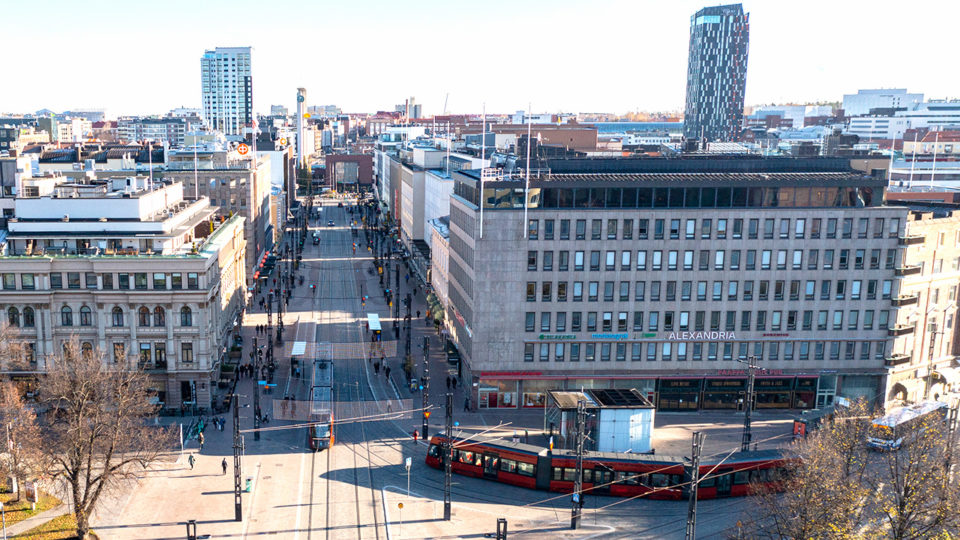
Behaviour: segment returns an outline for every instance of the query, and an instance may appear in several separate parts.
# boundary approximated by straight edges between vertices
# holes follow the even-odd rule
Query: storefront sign
[[[719,369],[716,373],[721,376],[746,376],[749,374],[747,370]],[[759,369],[754,373],[757,375],[783,375],[783,369]]]
[[[668,340],[675,341],[687,341],[710,340],[735,340],[736,338],[735,332],[729,331],[696,331],[694,332],[671,332],[668,336]]]
[[[572,340],[576,339],[576,334],[540,334],[538,337],[539,340]]]
[[[609,340],[625,340],[630,336],[626,333],[594,333],[590,335],[592,339]]]

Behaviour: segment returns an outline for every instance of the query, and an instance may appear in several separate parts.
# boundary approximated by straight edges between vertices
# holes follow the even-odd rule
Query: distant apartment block
[[[213,50],[207,50],[201,58],[202,96],[203,117],[209,126],[228,135],[242,135],[242,129],[253,124],[252,96],[251,47],[219,47]]]

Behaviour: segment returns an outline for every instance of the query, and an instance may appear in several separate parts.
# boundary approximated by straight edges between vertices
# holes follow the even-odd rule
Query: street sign
[[[249,146],[244,143],[241,143],[237,148],[238,153],[242,155],[246,155],[249,151]]]
[[[401,511],[403,507],[403,503],[401,502],[399,503],[398,504],[398,509],[401,509]]]
[[[573,502],[575,503],[579,503],[580,498],[578,493],[574,493],[572,497]]]
[[[407,457],[405,460],[405,466],[408,471],[411,469],[412,463],[412,459],[411,457]]]
[[[286,145],[287,143],[287,139],[285,138],[281,138],[280,140],[280,144],[282,145]]]

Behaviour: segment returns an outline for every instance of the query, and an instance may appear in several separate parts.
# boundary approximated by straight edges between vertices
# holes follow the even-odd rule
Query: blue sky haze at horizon
[[[450,113],[479,112],[485,101],[487,112],[508,113],[531,106],[537,112],[574,112],[683,111],[690,16],[710,3],[699,0],[648,1],[644,0],[487,0],[480,2],[359,0],[350,2],[274,0],[268,3],[249,0],[169,1],[155,3],[108,0],[81,2],[62,0],[0,0],[0,43],[8,53],[6,80],[0,84],[0,112],[31,112],[45,107],[57,111],[90,107],[105,108],[110,117],[126,114],[162,114],[175,107],[200,107],[200,55],[217,46],[253,46],[254,111],[265,113],[273,103],[293,108],[297,86],[308,88],[308,105],[336,104],[349,113],[388,110],[414,95],[427,115],[440,114],[448,92]],[[746,103],[837,101],[861,88],[903,87],[931,98],[960,97],[960,73],[951,67],[955,21],[960,20],[960,1],[806,1],[744,0],[751,24]]]

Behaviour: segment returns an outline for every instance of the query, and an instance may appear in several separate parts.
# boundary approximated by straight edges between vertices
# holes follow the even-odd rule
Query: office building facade
[[[219,47],[213,50],[206,50],[201,59],[202,103],[203,116],[207,125],[228,135],[242,135],[243,127],[252,126],[254,120],[252,106],[251,47]]]
[[[899,260],[898,245],[906,214],[905,208],[883,206],[884,181],[851,170],[847,159],[723,159],[550,161],[551,174],[531,178],[527,212],[523,203],[524,179],[507,177],[485,183],[482,240],[480,233],[478,172],[458,171],[450,208],[447,326],[464,359],[464,375],[472,378],[475,402],[480,408],[542,406],[547,389],[636,387],[663,410],[738,409],[746,383],[746,367],[737,360],[751,359],[763,367],[758,382],[757,407],[804,409],[832,404],[834,397],[882,397]]]
[[[50,187],[47,180],[24,180],[41,191],[38,197],[18,197],[0,261],[0,303],[11,334],[25,346],[22,359],[8,359],[0,368],[0,375],[20,385],[25,392],[32,391],[37,378],[50,369],[66,343],[75,340],[84,354],[100,350],[106,362],[146,370],[160,406],[169,409],[209,407],[219,379],[219,371],[244,302],[245,248],[242,216],[220,219],[207,199],[185,200],[181,184],[151,184],[143,177]]]
[[[749,40],[749,14],[745,14],[740,4],[704,8],[691,17],[684,126],[684,136],[689,140],[702,138],[709,142],[724,142],[737,140],[742,126]]]

